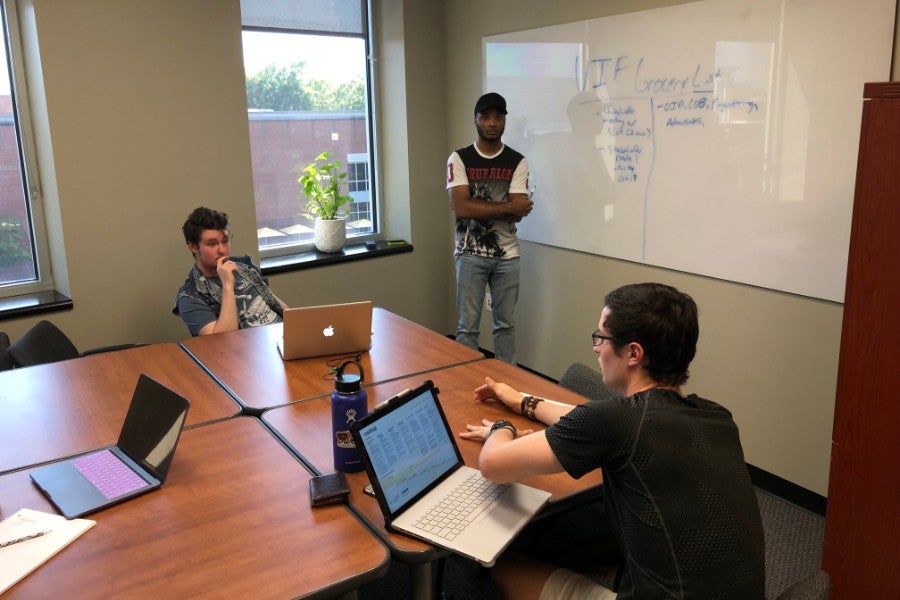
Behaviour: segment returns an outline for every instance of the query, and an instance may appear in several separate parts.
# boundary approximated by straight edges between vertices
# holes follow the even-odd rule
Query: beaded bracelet
[[[543,401],[543,398],[536,397],[531,395],[527,395],[523,397],[521,405],[521,414],[532,421],[538,421],[535,415],[535,410],[538,404]]]

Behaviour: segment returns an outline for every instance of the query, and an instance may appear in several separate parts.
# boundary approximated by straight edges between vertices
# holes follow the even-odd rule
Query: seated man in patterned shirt
[[[178,292],[173,313],[182,318],[193,336],[215,333],[280,322],[286,305],[271,292],[258,267],[253,264],[250,256],[234,257],[230,255],[230,234],[227,214],[201,206],[192,212],[182,227],[186,244],[194,259],[194,265],[185,282]]]

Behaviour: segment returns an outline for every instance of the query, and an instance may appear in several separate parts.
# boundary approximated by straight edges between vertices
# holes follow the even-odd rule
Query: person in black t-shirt
[[[513,546],[494,567],[494,579],[508,598],[635,599],[764,599],[764,540],[757,501],[744,460],[738,430],[729,411],[714,402],[682,393],[699,334],[697,306],[689,296],[661,283],[627,285],[608,293],[592,342],[607,390],[601,397],[576,407],[561,406],[521,393],[488,377],[475,392],[475,400],[498,402],[548,426],[546,430],[518,435],[514,426],[504,421],[468,425],[462,437],[484,443],[478,463],[485,477],[498,482],[516,481],[540,474],[564,471],[577,478],[595,469],[602,469],[604,483],[603,520],[598,521],[596,506],[572,510],[569,514],[534,522]],[[600,561],[610,547],[619,558],[618,595],[564,567],[578,564],[577,558]]]

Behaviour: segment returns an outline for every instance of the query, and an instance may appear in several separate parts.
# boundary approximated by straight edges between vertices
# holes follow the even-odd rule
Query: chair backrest
[[[43,320],[37,323],[17,341],[9,347],[8,353],[16,367],[23,367],[60,361],[79,357],[79,352],[69,338],[57,327],[49,321]]]
[[[559,385],[589,399],[595,400],[605,398],[616,394],[616,392],[604,384],[600,373],[588,366],[577,362],[569,366],[559,380]]]
[[[828,600],[831,593],[832,587],[828,573],[820,569],[805,577],[778,595],[776,600]]]
[[[8,336],[5,332],[0,332],[0,371],[11,369],[14,365],[11,358],[8,353],[8,349],[10,346],[10,340]]]

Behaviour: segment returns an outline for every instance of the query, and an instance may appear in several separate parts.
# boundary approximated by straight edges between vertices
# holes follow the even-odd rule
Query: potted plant
[[[351,196],[341,194],[341,188],[347,176],[346,171],[340,173],[341,161],[328,161],[333,153],[326,151],[319,154],[314,161],[306,166],[298,180],[302,192],[307,198],[307,218],[315,221],[315,245],[318,250],[325,252],[337,252],[342,250],[346,240],[346,227],[344,221],[345,211],[341,210],[354,201]]]

